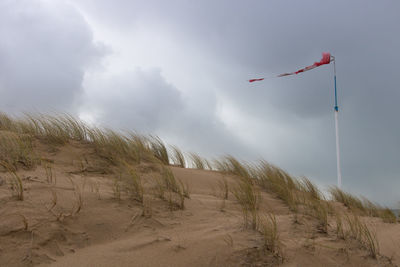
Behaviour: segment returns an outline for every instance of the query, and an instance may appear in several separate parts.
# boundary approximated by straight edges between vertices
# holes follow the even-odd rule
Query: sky
[[[341,0],[327,1],[310,0],[296,1],[182,0],[156,1],[114,0],[0,0],[0,111],[15,115],[25,112],[70,113],[93,125],[157,135],[169,144],[177,145],[184,151],[197,153],[210,159],[229,154],[248,162],[264,159],[286,170],[296,177],[306,176],[323,188],[336,184],[336,170],[333,65],[325,65],[305,73],[293,76],[267,79],[261,82],[249,83],[247,79],[273,76],[283,72],[290,72],[319,61],[322,52],[330,52],[336,59],[339,109],[339,125],[343,189],[390,207],[400,206],[400,128],[397,103],[400,98],[398,71],[400,36],[400,1]]]

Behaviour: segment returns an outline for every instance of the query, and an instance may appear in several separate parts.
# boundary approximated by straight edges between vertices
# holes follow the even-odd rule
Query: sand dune
[[[335,221],[330,217],[328,234],[319,231],[315,219],[305,213],[299,213],[295,221],[295,214],[276,195],[261,190],[260,213],[272,213],[276,215],[280,246],[279,256],[264,249],[262,235],[257,231],[243,227],[242,210],[231,192],[225,201],[220,196],[218,181],[226,179],[230,187],[234,187],[238,179],[236,175],[212,171],[171,167],[174,176],[190,187],[190,199],[186,199],[184,209],[170,210],[166,202],[155,197],[152,193],[154,178],[160,175],[159,168],[152,163],[143,163],[135,167],[144,181],[145,195],[145,206],[129,198],[122,189],[120,199],[116,198],[115,179],[118,175],[106,161],[96,155],[89,145],[71,141],[68,145],[54,147],[36,140],[35,149],[42,159],[42,164],[30,170],[18,169],[17,174],[22,180],[24,188],[24,201],[19,201],[11,196],[10,173],[1,172],[0,193],[0,266],[221,266],[395,266],[400,264],[400,225],[383,223],[379,218],[362,218],[376,231],[380,246],[380,254],[377,259],[370,257],[368,251],[355,241],[338,239],[334,232]],[[82,209],[75,213],[81,196]],[[85,166],[82,165],[81,158],[85,158]]]

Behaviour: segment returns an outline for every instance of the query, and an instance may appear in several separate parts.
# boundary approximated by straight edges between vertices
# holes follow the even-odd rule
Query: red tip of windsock
[[[320,62],[318,62],[322,64],[321,65],[325,64],[329,64],[331,59],[331,54],[329,52],[326,52],[322,53],[322,58]]]

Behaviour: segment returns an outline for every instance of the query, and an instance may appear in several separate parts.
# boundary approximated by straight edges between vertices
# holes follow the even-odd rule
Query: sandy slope
[[[279,263],[288,266],[390,266],[389,259],[382,257],[378,261],[369,257],[367,252],[359,247],[356,243],[337,240],[334,234],[322,234],[317,231],[316,222],[306,216],[299,216],[299,223],[294,223],[294,216],[282,202],[269,194],[262,192],[263,203],[261,212],[271,211],[276,213],[284,258],[283,262],[269,253],[262,250],[262,238],[258,232],[244,229],[240,208],[231,195],[225,203],[219,196],[219,190],[216,182],[224,176],[217,172],[178,168],[172,167],[174,175],[190,185],[191,198],[186,200],[184,210],[169,211],[165,203],[154,198],[149,193],[146,197],[150,213],[142,217],[142,207],[137,203],[124,197],[120,201],[114,198],[112,186],[115,175],[105,173],[108,167],[106,163],[94,155],[90,149],[78,143],[73,144],[55,149],[39,144],[37,149],[41,156],[52,162],[52,169],[57,179],[56,184],[48,184],[44,167],[39,165],[35,170],[18,172],[26,188],[24,201],[18,201],[12,198],[7,184],[0,185],[0,266],[29,266],[34,265],[55,266],[275,266]],[[378,219],[369,219],[370,223],[377,231],[382,254],[393,259],[393,264],[400,264],[400,228],[398,224],[384,224]],[[56,211],[67,213],[72,209],[77,196],[73,184],[82,190],[83,208],[78,214],[59,221],[47,210],[52,204],[52,187],[57,196]],[[157,174],[151,166],[144,165],[139,167],[145,180],[149,181]],[[235,182],[235,177],[225,176],[232,187]],[[87,160],[85,172],[81,172],[83,157]],[[3,180],[8,176],[4,173],[0,173]],[[150,188],[150,181],[146,188]]]

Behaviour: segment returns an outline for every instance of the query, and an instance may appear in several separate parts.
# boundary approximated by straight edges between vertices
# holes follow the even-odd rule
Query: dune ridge
[[[168,146],[158,137],[140,135],[132,132],[123,134],[116,131],[90,127],[69,115],[50,116],[40,115],[15,118],[0,113],[0,266],[206,266],[396,266],[400,264],[400,227],[393,212],[366,199],[354,196],[335,187],[330,188],[330,197],[324,196],[308,178],[294,178],[283,170],[264,161],[254,164],[241,162],[230,155],[210,161],[194,153],[185,153],[175,146]]]

